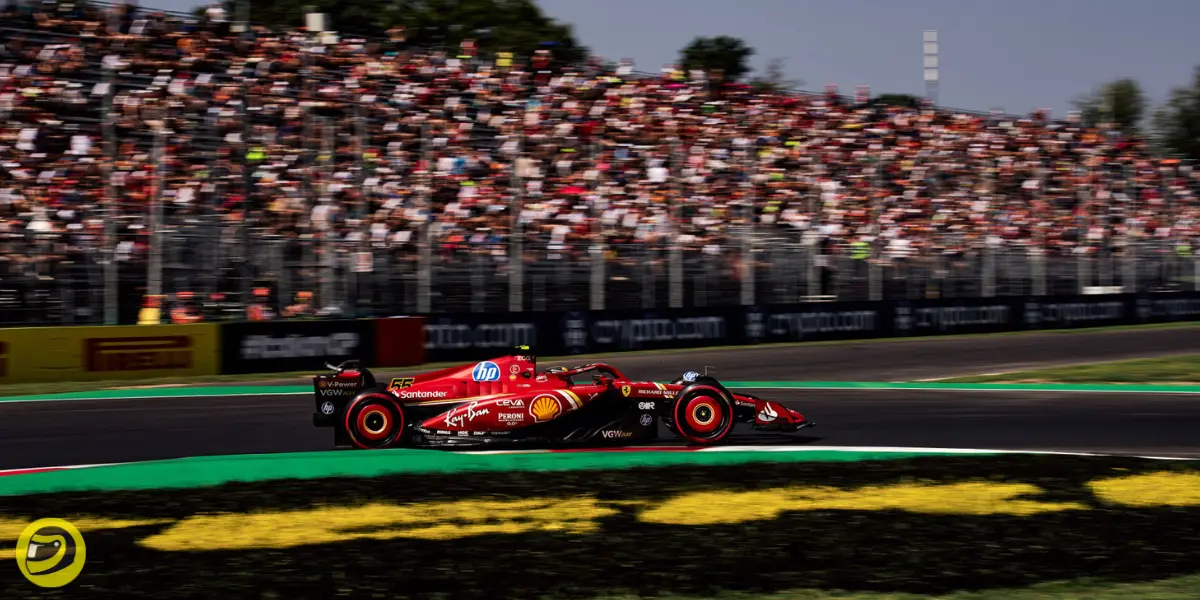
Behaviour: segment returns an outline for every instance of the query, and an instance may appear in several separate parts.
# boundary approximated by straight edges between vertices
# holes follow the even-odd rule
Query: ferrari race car
[[[378,383],[371,373],[353,361],[329,367],[331,373],[314,376],[315,399],[314,426],[334,428],[334,446],[370,449],[405,446],[415,447],[580,446],[621,445],[658,439],[659,421],[692,445],[714,445],[726,440],[737,423],[749,423],[757,430],[792,432],[814,425],[799,413],[777,403],[742,394],[733,394],[713,378],[690,372],[670,384],[631,381],[614,367],[601,363],[537,370],[535,357],[523,347],[508,356]]]

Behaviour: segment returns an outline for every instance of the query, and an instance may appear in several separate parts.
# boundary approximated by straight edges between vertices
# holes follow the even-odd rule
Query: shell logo
[[[556,397],[549,395],[542,395],[537,397],[531,402],[529,411],[535,422],[547,421],[556,417],[561,413],[562,409],[560,402]]]

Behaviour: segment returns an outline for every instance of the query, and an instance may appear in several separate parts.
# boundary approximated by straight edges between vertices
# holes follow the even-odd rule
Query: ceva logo
[[[472,372],[472,376],[473,380],[478,382],[491,381],[500,381],[500,369],[495,363],[488,361],[477,363]]]

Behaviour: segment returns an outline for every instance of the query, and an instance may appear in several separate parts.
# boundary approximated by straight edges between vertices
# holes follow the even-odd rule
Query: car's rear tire
[[[735,408],[730,394],[718,385],[713,385],[705,381],[695,383],[683,389],[672,402],[670,413],[670,425],[673,430],[691,444],[700,445],[712,445],[720,443],[726,439],[733,430],[735,422]]]
[[[403,441],[407,427],[407,421],[401,408],[390,395],[376,391],[359,394],[346,409],[343,429],[350,442],[354,447],[362,449],[379,449],[396,445]]]

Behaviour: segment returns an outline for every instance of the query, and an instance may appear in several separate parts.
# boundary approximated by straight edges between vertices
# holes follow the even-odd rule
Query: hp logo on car
[[[322,404],[320,408],[321,413],[325,415],[331,415],[335,410],[334,403],[326,401]]]
[[[491,381],[500,381],[500,369],[495,363],[488,361],[477,363],[472,372],[472,376],[473,380],[478,382]]]

